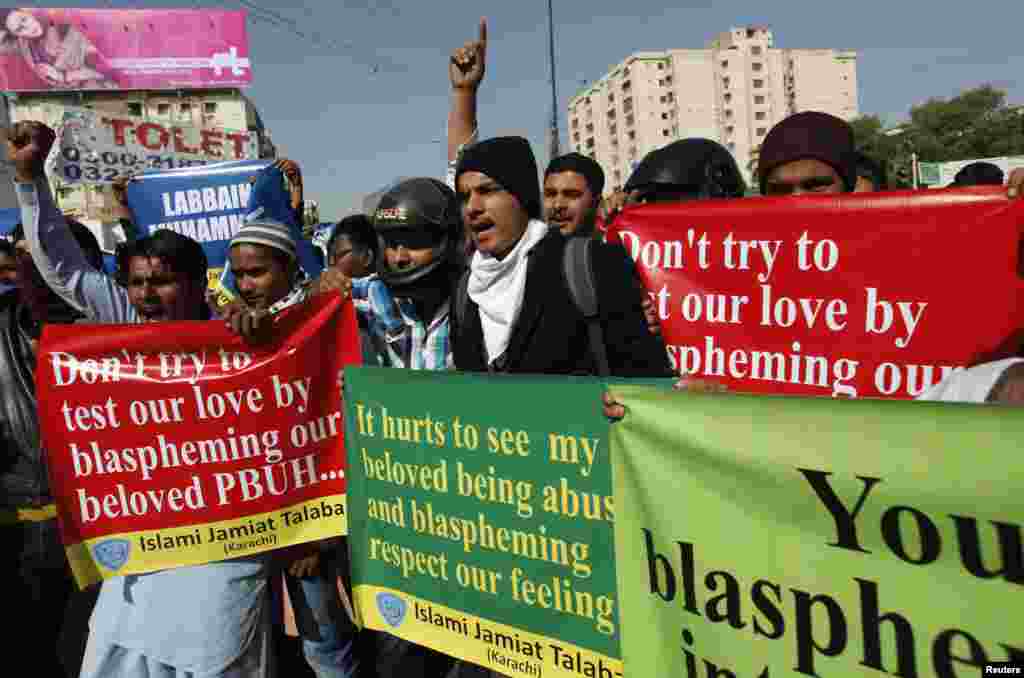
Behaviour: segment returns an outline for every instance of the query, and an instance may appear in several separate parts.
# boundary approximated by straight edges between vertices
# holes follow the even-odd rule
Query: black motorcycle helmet
[[[653,202],[684,199],[720,198],[741,198],[745,192],[745,184],[736,162],[728,150],[712,140],[701,138],[689,138],[677,141],[647,154],[630,176],[625,186],[625,192],[639,191],[636,202]]]
[[[462,230],[460,212],[456,194],[446,184],[431,178],[414,178],[401,181],[382,195],[373,216],[372,223],[378,238],[380,255],[377,259],[377,273],[388,286],[397,291],[421,281],[436,271],[451,265],[455,260]],[[434,259],[427,265],[400,271],[390,270],[383,250],[389,246],[403,245],[411,249],[434,249]]]

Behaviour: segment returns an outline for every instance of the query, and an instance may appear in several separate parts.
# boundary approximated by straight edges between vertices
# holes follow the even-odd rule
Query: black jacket
[[[574,304],[564,279],[563,262],[566,239],[554,229],[530,251],[523,305],[512,331],[507,349],[498,366],[488,367],[478,306],[469,298],[461,324],[453,313],[451,332],[456,370],[473,372],[496,371],[510,373],[596,375],[598,370],[589,346],[586,322]],[[649,332],[641,305],[645,292],[639,282],[631,261],[621,246],[595,243],[592,260],[599,301],[599,311],[610,371],[615,376],[638,377],[660,377],[673,375],[664,342]]]
[[[0,506],[7,507],[42,505],[51,501],[44,453],[41,448],[34,382],[35,357],[31,350],[29,338],[19,326],[19,315],[26,312],[23,306],[6,295],[0,299]]]

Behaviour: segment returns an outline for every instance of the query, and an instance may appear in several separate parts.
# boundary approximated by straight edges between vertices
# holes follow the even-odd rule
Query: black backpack
[[[594,275],[592,259],[592,250],[596,242],[588,237],[570,237],[566,243],[563,259],[563,278],[573,303],[583,316],[587,324],[589,345],[598,367],[598,375],[604,377],[610,376],[606,349],[598,311],[598,298]],[[455,293],[453,311],[457,326],[461,327],[469,301],[468,291],[469,269],[462,276]]]

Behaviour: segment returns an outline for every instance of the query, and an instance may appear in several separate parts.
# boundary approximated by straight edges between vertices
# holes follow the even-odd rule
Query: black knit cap
[[[605,182],[605,177],[602,169],[598,163],[591,158],[575,152],[554,158],[549,164],[545,173],[545,178],[550,175],[570,171],[581,175],[585,180],[591,193],[596,199],[601,197]]]
[[[961,168],[955,176],[951,186],[997,185],[1003,185],[1005,176],[1001,168],[993,163],[984,161],[976,161]]]
[[[539,219],[541,214],[541,195],[538,180],[538,168],[529,143],[525,138],[514,136],[490,138],[468,147],[463,152],[456,169],[456,185],[460,175],[466,172],[475,171],[487,175],[516,197],[531,219]]]
[[[853,191],[856,184],[856,160],[853,131],[849,124],[839,118],[823,112],[807,111],[789,116],[773,127],[762,144],[758,162],[759,181],[761,192],[765,193],[766,179],[777,166],[803,159],[815,159],[830,165],[841,178],[847,191]]]

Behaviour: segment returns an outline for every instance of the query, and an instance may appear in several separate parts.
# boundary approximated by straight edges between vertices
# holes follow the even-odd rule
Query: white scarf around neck
[[[500,357],[506,350],[513,326],[519,315],[524,297],[529,251],[549,233],[549,226],[540,220],[530,220],[523,236],[507,256],[500,260],[477,251],[471,260],[467,294],[478,305],[488,364]]]

